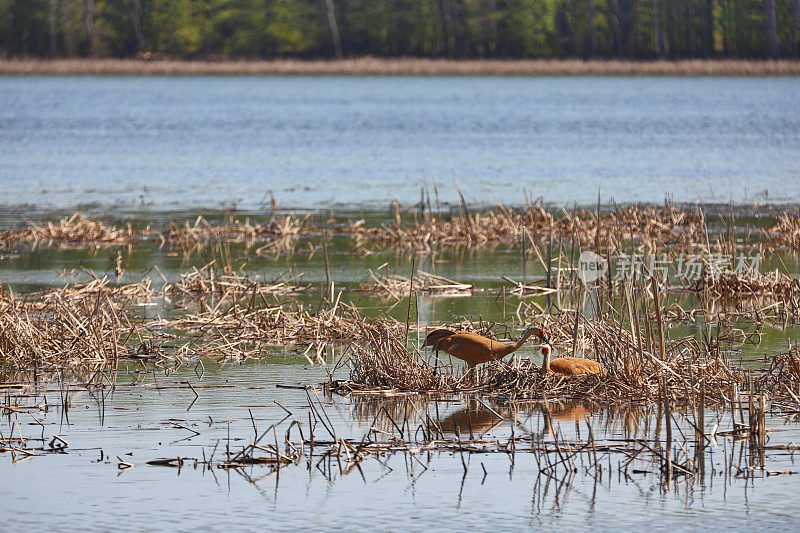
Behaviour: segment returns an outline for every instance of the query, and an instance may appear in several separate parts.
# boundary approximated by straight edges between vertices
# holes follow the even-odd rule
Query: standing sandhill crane
[[[550,361],[551,349],[549,343],[542,348],[541,352],[543,356],[541,371],[543,375],[555,373],[567,376],[573,376],[583,374],[597,374],[604,375],[605,371],[600,363],[585,358],[569,357],[561,357]]]
[[[457,332],[447,329],[437,329],[429,333],[425,340],[424,346],[430,346],[439,351],[443,351],[454,357],[465,361],[470,369],[479,364],[500,359],[518,350],[530,336],[534,335],[548,343],[541,329],[531,326],[524,331],[519,341],[515,343],[500,342],[472,332]]]

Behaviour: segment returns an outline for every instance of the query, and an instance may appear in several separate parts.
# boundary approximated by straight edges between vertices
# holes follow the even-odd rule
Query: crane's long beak
[[[551,349],[553,348],[551,343],[550,342],[544,334],[543,335],[542,333],[541,338]]]

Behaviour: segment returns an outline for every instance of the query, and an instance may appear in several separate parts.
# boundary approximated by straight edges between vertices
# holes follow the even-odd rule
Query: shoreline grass
[[[691,59],[667,61],[589,60],[571,59],[477,59],[373,58],[346,59],[342,61],[281,59],[269,60],[218,60],[214,61],[165,59],[144,60],[140,59],[52,59],[27,58],[23,59],[0,59],[0,74],[93,75],[356,75],[477,76],[488,75],[511,76],[558,76],[562,75],[589,76],[647,75],[674,76],[800,76],[800,61],[785,59],[778,60],[742,59]]]

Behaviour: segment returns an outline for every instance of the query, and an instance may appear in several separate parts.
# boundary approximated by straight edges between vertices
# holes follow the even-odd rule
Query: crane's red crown
[[[549,341],[545,335],[543,330],[540,328],[531,328],[532,335],[533,335],[545,342],[545,343],[549,345]]]

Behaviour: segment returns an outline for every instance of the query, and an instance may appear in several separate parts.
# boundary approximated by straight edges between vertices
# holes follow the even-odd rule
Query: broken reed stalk
[[[651,284],[653,295],[656,317],[657,328],[658,332],[659,352],[660,359],[664,361],[665,355],[665,350],[664,327],[661,312],[661,307],[658,282],[654,275],[651,279]]]
[[[411,312],[413,283],[415,262],[415,258],[412,258],[411,270],[411,274],[409,286],[408,301],[407,317],[405,331],[405,340],[404,344],[407,345],[408,343],[408,337],[409,333]]]
[[[523,228],[521,235],[522,245],[522,259],[521,257],[522,265],[522,284],[527,286],[527,237],[526,230]]]
[[[671,458],[672,438],[672,417],[670,405],[669,390],[667,384],[667,378],[665,372],[662,376],[662,387],[663,409],[666,434],[665,451],[666,456],[665,461],[666,474],[668,484],[671,480],[672,476],[672,462]]]

